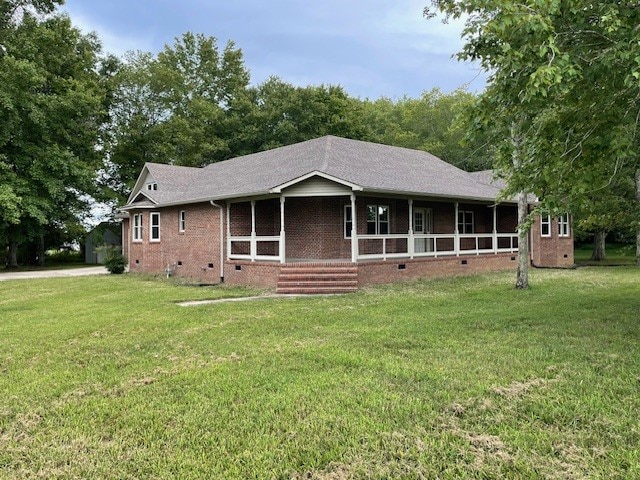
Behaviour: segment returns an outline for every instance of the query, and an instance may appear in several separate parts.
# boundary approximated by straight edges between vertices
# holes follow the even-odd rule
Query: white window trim
[[[352,234],[353,222],[353,216],[351,210],[351,205],[344,205],[344,215],[343,230],[343,234],[345,239],[350,239]],[[350,214],[350,220],[347,220],[347,212],[351,213]],[[351,228],[347,228],[348,223],[352,224],[351,225]]]
[[[367,235],[386,235],[390,234],[390,209],[388,205],[374,204],[368,204],[367,207],[367,214],[369,208],[372,207],[375,209],[375,233],[370,234],[368,231],[368,227],[369,223],[368,216],[366,216],[367,230]],[[380,209],[386,209],[387,215],[387,221],[380,221]],[[380,227],[381,223],[387,224],[387,233],[385,234],[380,233]]]
[[[551,216],[549,215],[540,215],[540,231],[541,237],[551,237],[552,227]],[[543,233],[543,225],[547,225],[547,232],[549,233]]]
[[[566,213],[558,217],[558,236],[561,237],[570,237],[569,215],[570,214]]]
[[[147,183],[146,186],[148,191],[156,191],[158,190],[158,186],[157,182],[149,182],[151,183]]]
[[[152,242],[160,242],[160,228],[161,224],[160,219],[160,212],[150,212],[149,217],[149,241]],[[153,218],[157,217],[158,222],[157,220],[158,237],[156,238],[153,237],[153,229],[154,231]]]
[[[458,213],[457,225],[459,234],[475,234],[475,218],[474,211],[470,210],[459,210]],[[471,231],[467,231],[466,227],[467,223],[465,218],[468,213],[471,217]],[[459,221],[462,216],[462,222]]]
[[[143,231],[142,227],[143,221],[143,214],[134,214],[132,218],[132,242],[138,243],[143,241]]]
[[[186,229],[186,214],[184,210],[183,210],[179,212],[179,231],[180,233],[184,233]]]

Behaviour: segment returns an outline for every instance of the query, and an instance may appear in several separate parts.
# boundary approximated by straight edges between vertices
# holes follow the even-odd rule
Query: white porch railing
[[[377,259],[434,257],[458,255],[476,255],[490,253],[518,252],[517,240],[519,235],[508,233],[489,233],[487,234],[413,234],[367,235],[358,235],[358,260]]]
[[[358,235],[358,260],[435,257],[461,255],[477,255],[491,253],[513,253],[518,251],[518,235],[509,233],[485,234],[418,234]],[[233,236],[228,238],[227,251],[229,260],[268,261],[284,261],[281,255],[282,251],[283,240],[281,236]],[[267,254],[261,253],[266,249],[273,253]],[[259,248],[267,244],[272,244],[271,247]]]
[[[229,236],[227,245],[228,259],[233,260],[266,261],[281,261],[281,236]],[[269,243],[275,244],[275,248],[270,248],[276,253],[272,254],[260,254],[261,250],[260,245]],[[237,253],[239,249],[242,253]],[[245,244],[244,248],[241,244]]]

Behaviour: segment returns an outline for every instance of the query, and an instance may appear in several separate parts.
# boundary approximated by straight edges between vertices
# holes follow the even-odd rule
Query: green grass
[[[605,251],[606,258],[602,261],[592,261],[591,258],[593,250],[593,245],[587,244],[577,247],[574,251],[574,257],[575,263],[580,265],[603,266],[614,266],[631,265],[635,264],[635,245],[611,244],[606,244]]]
[[[0,287],[0,478],[291,478],[300,479],[385,478],[582,478],[621,479],[640,478],[640,269],[629,268],[532,271],[530,291],[514,291],[512,273],[376,287],[348,296],[278,299],[181,308],[175,301],[244,295],[256,292],[225,287],[198,288],[133,275],[4,282]]]

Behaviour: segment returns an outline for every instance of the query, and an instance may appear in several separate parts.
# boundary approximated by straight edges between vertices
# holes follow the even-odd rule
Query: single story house
[[[516,203],[509,200],[496,204],[500,189],[492,183],[491,172],[467,173],[426,152],[329,136],[194,168],[146,163],[123,210],[123,249],[131,272],[158,272],[195,278],[208,283],[223,282],[274,288],[283,293],[308,292],[348,292],[368,284],[418,278],[467,274],[515,268],[518,248]],[[560,218],[538,218],[530,234],[532,264],[542,266],[565,266],[573,264],[573,241],[568,214]]]

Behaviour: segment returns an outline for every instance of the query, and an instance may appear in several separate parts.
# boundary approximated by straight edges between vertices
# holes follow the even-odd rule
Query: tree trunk
[[[640,167],[637,167],[635,174],[635,191],[638,207],[640,207]],[[640,267],[640,221],[637,226],[636,235],[636,265]]]
[[[44,266],[45,264],[45,246],[44,235],[40,235],[38,239],[37,250],[37,255],[36,262],[38,266]]]
[[[528,277],[529,265],[529,244],[528,239],[529,227],[527,221],[528,213],[528,195],[524,192],[520,192],[517,197],[518,199],[518,261],[516,283],[515,288],[520,289],[528,289],[529,285]]]
[[[528,194],[524,191],[520,191],[517,196],[518,206],[518,262],[515,289],[529,289],[529,283],[528,276],[529,270],[529,246],[528,235],[530,227],[528,221]],[[519,131],[518,124],[514,121],[511,126],[512,158],[512,164],[515,171],[519,170],[521,163],[521,137]]]
[[[598,230],[595,235],[594,242],[594,246],[591,258],[590,260],[595,261],[601,261],[605,259],[605,241],[607,233],[605,230]]]
[[[18,268],[18,246],[17,241],[15,237],[15,227],[9,226],[8,231],[8,248],[7,264],[7,268]]]

